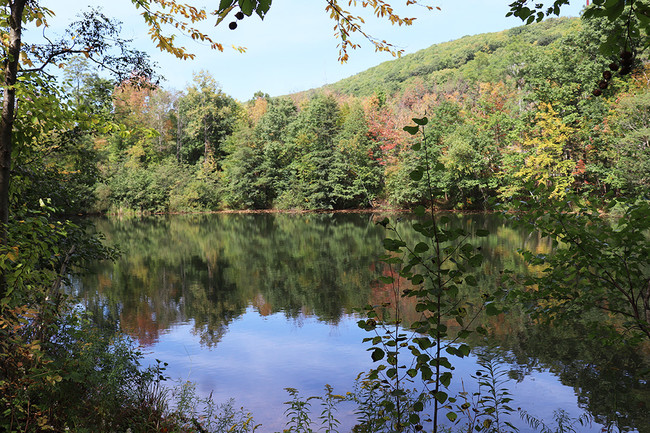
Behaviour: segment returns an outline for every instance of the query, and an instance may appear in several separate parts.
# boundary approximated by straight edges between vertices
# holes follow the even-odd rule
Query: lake
[[[195,381],[198,393],[222,403],[232,398],[252,413],[262,432],[282,431],[285,421],[283,403],[290,399],[284,388],[296,388],[302,396],[322,395],[327,383],[340,395],[352,390],[358,374],[371,368],[373,363],[362,338],[372,336],[357,327],[359,307],[388,301],[391,291],[377,280],[387,270],[382,263],[384,228],[374,223],[385,216],[368,213],[223,214],[163,216],[134,219],[98,219],[94,222],[109,244],[118,246],[123,254],[115,263],[98,263],[91,274],[75,281],[74,290],[99,323],[118,326],[142,345],[146,364],[159,359],[169,364],[166,372],[174,381]],[[617,419],[620,429],[650,432],[650,385],[634,377],[647,365],[647,354],[608,348],[586,338],[581,326],[551,328],[535,325],[516,311],[480,321],[490,330],[488,339],[474,337],[470,342],[472,356],[454,361],[454,376],[449,395],[477,386],[471,377],[477,370],[477,355],[496,355],[509,378],[505,386],[515,399],[511,404],[552,425],[554,410],[563,409],[574,419],[589,413],[594,421],[586,426],[575,425],[577,432],[599,432],[609,420]],[[482,249],[485,259],[477,277],[482,292],[494,289],[502,269],[531,272],[516,251],[521,247],[537,252],[550,252],[551,244],[537,235],[514,230],[494,215],[450,215],[452,223],[470,229],[485,228],[491,235],[470,240]],[[347,404],[338,409],[344,432],[355,424],[354,406]],[[417,240],[406,215],[391,215],[407,240]],[[532,431],[516,414],[511,421],[524,431]],[[315,402],[313,419],[321,412]]]

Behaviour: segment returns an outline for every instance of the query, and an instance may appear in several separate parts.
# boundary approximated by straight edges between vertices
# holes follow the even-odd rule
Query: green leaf
[[[256,10],[256,12],[261,19],[265,19],[264,18],[269,10],[272,2],[272,0],[258,0],[258,4]]]
[[[253,0],[239,0],[239,6],[242,12],[243,13],[247,16],[251,16],[253,12],[254,8],[254,5]]]
[[[448,419],[452,422],[455,422],[457,420],[458,416],[455,412],[448,412],[446,415]]]
[[[419,415],[415,413],[411,413],[409,416],[409,422],[412,424],[418,424],[420,421],[420,417]]]
[[[440,377],[440,382],[443,386],[448,387],[449,387],[450,383],[451,383],[452,375],[450,372],[443,372]]]
[[[476,236],[481,237],[485,237],[489,235],[491,233],[487,230],[483,229],[477,229],[475,233]]]
[[[466,255],[469,255],[474,249],[473,245],[467,243],[463,245],[462,245],[460,249],[461,252]]]
[[[373,362],[376,362],[382,359],[384,359],[383,358],[385,354],[383,350],[379,348],[375,348],[371,356]]]
[[[423,126],[427,124],[428,122],[428,118],[426,117],[422,117],[424,118],[412,118],[413,122],[417,124],[418,125]]]
[[[410,148],[414,151],[419,151],[421,148],[421,143],[418,142],[414,144]]]
[[[423,253],[429,250],[429,245],[423,242],[419,242],[414,248],[414,252],[418,254],[419,254]]]
[[[476,254],[469,259],[468,264],[472,267],[478,267],[482,264],[483,260],[483,256],[480,254]]]
[[[488,303],[486,306],[486,314],[489,316],[494,316],[500,314],[501,311],[496,307],[494,303]]]
[[[417,126],[405,126],[403,129],[403,130],[411,135],[415,135],[418,133],[419,129],[419,127]]]
[[[221,0],[220,3],[218,11],[221,12],[225,11],[227,9],[233,5],[234,0]]]
[[[406,246],[406,243],[400,240],[393,239],[389,238],[385,238],[383,241],[384,248],[389,251],[399,252],[400,248]]]
[[[471,275],[469,275],[465,277],[465,283],[470,286],[474,287],[478,286],[478,283],[475,277]]]
[[[635,15],[643,25],[647,25],[650,24],[650,17],[649,13],[650,11],[646,8],[637,8],[635,11]]]
[[[415,215],[416,215],[421,217],[425,215],[426,210],[424,206],[420,205],[418,205],[414,210]]]
[[[417,169],[412,171],[409,175],[412,180],[417,182],[421,180],[423,176],[423,170],[420,168]]]
[[[605,6],[607,12],[607,16],[611,22],[620,17],[624,10],[625,5],[626,1],[624,0],[607,0]]]
[[[435,395],[436,400],[438,400],[438,402],[442,404],[443,403],[447,400],[448,396],[447,393],[446,393],[442,391],[438,391]]]
[[[384,227],[386,227],[389,223],[389,219],[385,217],[380,221],[379,221],[375,224],[382,225]]]

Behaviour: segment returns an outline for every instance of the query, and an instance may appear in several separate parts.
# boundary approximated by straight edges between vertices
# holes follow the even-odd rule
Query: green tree
[[[62,90],[67,97],[69,104],[88,113],[109,119],[113,110],[113,93],[115,86],[114,80],[100,77],[92,67],[88,59],[83,56],[78,56],[72,58],[64,64]]]
[[[647,196],[650,191],[650,92],[645,88],[641,88],[632,93],[624,94],[617,102],[612,113],[608,118],[608,122],[613,130],[614,137],[612,137],[613,144],[611,153],[615,168],[614,175],[622,179],[626,188],[641,196]]]
[[[290,166],[289,189],[283,192],[285,199],[284,203],[290,207],[302,207],[310,209],[330,209],[337,208],[341,205],[337,200],[341,195],[335,191],[339,182],[344,183],[344,174],[341,170],[340,155],[336,150],[336,138],[340,130],[340,112],[337,101],[331,96],[315,95],[307,104],[290,126],[289,139],[294,149],[294,157]]]
[[[196,163],[202,155],[204,165],[219,168],[224,155],[223,142],[233,132],[239,106],[232,98],[223,93],[216,81],[209,73],[203,71],[194,75],[194,84],[188,87],[186,95],[182,97],[180,102],[184,144],[182,150],[183,160],[191,164]]]
[[[114,161],[120,161],[125,160],[128,165],[134,167],[156,163],[169,154],[170,146],[169,114],[171,110],[169,93],[147,80],[130,80],[117,86],[113,94],[113,116],[119,128],[109,139],[112,153],[109,158]]]
[[[455,204],[466,205],[470,207],[485,207],[491,194],[489,182],[494,165],[490,155],[495,153],[485,133],[469,123],[459,127],[452,133],[442,138],[441,144],[446,148],[444,153],[439,160],[444,167],[444,181],[448,186],[446,192],[448,198]]]
[[[257,138],[252,128],[240,121],[234,133],[227,141],[227,148],[234,149],[225,159],[223,164],[224,170],[224,178],[225,200],[227,205],[234,208],[246,208],[261,209],[270,207],[276,194],[274,182],[277,173],[265,150],[268,146],[272,146],[274,142],[265,142]]]
[[[450,192],[453,187],[441,161],[445,148],[443,141],[443,136],[452,134],[455,129],[463,124],[462,105],[456,101],[446,100],[431,107],[429,126],[426,131],[429,147],[427,157],[421,147],[411,147],[402,149],[399,159],[399,163],[393,168],[389,169],[386,176],[386,185],[388,197],[392,203],[410,206],[424,204],[430,200],[429,185],[412,179],[410,173],[422,167],[425,159],[429,160],[432,170],[429,174],[430,178],[430,185],[433,189],[436,199],[446,204],[453,202]]]
[[[298,109],[292,100],[287,98],[274,98],[269,101],[267,110],[255,126],[255,133],[261,139],[267,142],[286,142],[287,127],[294,119],[298,112]]]
[[[380,164],[382,153],[378,142],[372,140],[364,109],[359,102],[355,101],[345,109],[344,121],[341,126],[341,130],[336,139],[338,147],[338,151],[342,156],[341,160],[342,168],[347,171],[346,181],[347,189],[343,194],[342,200],[346,203],[342,206],[349,207],[369,206],[380,194],[383,184],[383,168]],[[343,191],[345,186],[341,185]]]
[[[148,75],[152,72],[147,63],[147,56],[129,48],[127,42],[119,37],[119,24],[94,11],[84,14],[82,20],[73,24],[68,28],[66,36],[59,40],[50,40],[44,45],[33,45],[26,52],[22,39],[24,25],[43,26],[52,12],[37,2],[29,2],[25,0],[16,0],[4,3],[0,13],[0,19],[4,24],[1,31],[2,53],[3,108],[0,123],[0,247],[6,247],[10,208],[9,198],[11,189],[12,161],[14,154],[25,150],[30,132],[25,127],[28,119],[49,131],[57,128],[58,118],[47,115],[47,104],[39,106],[45,99],[36,97],[41,89],[49,85],[40,72],[49,65],[59,62],[78,54],[82,54],[119,75],[132,73]],[[4,298],[6,291],[4,276],[0,276],[0,298]]]

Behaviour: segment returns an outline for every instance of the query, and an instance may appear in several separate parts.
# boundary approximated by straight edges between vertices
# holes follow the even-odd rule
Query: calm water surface
[[[373,222],[380,217],[367,214],[220,214],[216,215],[172,216],[132,220],[102,219],[96,223],[110,244],[118,245],[124,254],[116,263],[99,263],[93,274],[83,279],[75,286],[86,307],[95,313],[97,320],[119,325],[142,345],[148,362],[160,359],[170,364],[167,372],[174,380],[195,382],[199,393],[221,403],[231,398],[253,413],[263,432],[281,431],[285,424],[283,403],[289,399],[284,387],[297,388],[303,396],[322,395],[326,383],[342,394],[353,388],[356,376],[373,365],[362,339],[369,335],[357,327],[355,308],[390,301],[391,289],[376,282],[385,270],[377,258],[383,254],[384,229]],[[470,358],[454,360],[454,378],[449,395],[476,387],[470,376],[477,370],[476,355],[489,351],[499,354],[511,378],[505,385],[514,396],[513,406],[550,421],[555,410],[564,409],[576,418],[587,411],[596,419],[591,426],[575,426],[578,432],[596,432],[614,415],[629,429],[650,432],[650,391],[647,384],[633,378],[645,360],[638,353],[616,353],[587,341],[581,329],[543,329],[531,325],[523,316],[511,313],[485,323],[491,330],[490,340],[473,340],[473,354]],[[535,235],[515,231],[490,215],[452,216],[452,223],[470,228],[488,228],[490,237],[471,240],[482,247],[486,260],[478,276],[482,291],[495,287],[501,268],[528,271],[515,251],[522,246],[536,252],[549,252],[549,244]],[[339,414],[346,432],[354,425],[353,406],[341,406]],[[406,221],[399,225],[406,238],[417,240]],[[525,431],[530,431],[517,417],[511,420]]]

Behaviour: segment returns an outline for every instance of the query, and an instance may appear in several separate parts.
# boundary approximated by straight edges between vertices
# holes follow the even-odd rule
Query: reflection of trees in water
[[[114,264],[106,263],[98,266],[96,274],[82,280],[83,294],[89,309],[99,312],[100,320],[118,322],[144,345],[155,342],[160,331],[177,322],[192,320],[203,343],[213,345],[217,343],[231,321],[245,312],[247,306],[252,305],[266,315],[281,311],[290,317],[300,317],[303,313],[313,314],[323,320],[337,322],[343,313],[365,303],[374,277],[371,264],[381,252],[382,231],[368,222],[368,216],[359,214],[252,215],[230,214],[152,218],[135,220],[101,220],[98,224],[110,243],[119,245],[125,254]]]
[[[616,420],[621,431],[638,430],[642,433],[650,433],[650,383],[648,375],[650,360],[647,353],[616,339],[608,339],[606,335],[594,336],[586,324],[595,321],[606,322],[609,318],[604,314],[583,317],[571,326],[564,324],[553,326],[536,323],[513,308],[510,312],[489,319],[483,323],[490,331],[489,337],[485,338],[475,335],[471,343],[475,354],[487,351],[497,353],[502,360],[510,366],[509,377],[518,383],[534,372],[548,370],[556,375],[563,384],[573,388],[580,406],[591,414],[595,422],[605,425]],[[559,406],[554,409],[564,409]]]
[[[511,376],[519,381],[535,370],[548,369],[559,377],[563,384],[574,388],[580,405],[594,416],[596,422],[604,424],[614,421],[625,431],[636,429],[642,433],[650,431],[650,378],[648,374],[649,359],[643,352],[620,341],[609,340],[604,336],[593,338],[589,334],[589,328],[578,323],[573,326],[550,326],[529,324],[510,334],[503,334],[492,343],[499,345],[506,361],[514,365]],[[604,314],[602,317],[586,317],[585,320],[607,320]]]
[[[477,335],[473,337],[474,354],[483,352],[496,345],[504,361],[514,366],[509,374],[514,380],[522,380],[534,371],[547,369],[557,375],[563,384],[571,387],[575,390],[580,406],[593,415],[595,422],[606,425],[615,420],[624,432],[636,429],[643,433],[650,432],[650,378],[647,372],[650,358],[638,350],[626,345],[619,346],[607,345],[607,336],[597,337],[588,334],[587,321],[604,323],[610,320],[605,314],[579,318],[585,322],[569,326],[546,327],[535,324],[515,307],[508,313],[489,318],[479,315],[478,322],[491,331],[488,341]],[[467,231],[483,228],[490,231],[490,237],[466,239],[472,244],[481,247],[485,260],[475,276],[480,283],[478,289],[465,289],[467,304],[479,305],[481,292],[492,290],[500,284],[500,269],[510,269],[522,273],[540,272],[539,268],[529,267],[516,252],[521,247],[539,254],[551,252],[552,244],[537,233],[523,233],[483,215],[474,215],[470,218],[450,215],[452,225],[464,224]],[[393,284],[376,284],[373,293],[373,304],[392,303],[394,298]],[[413,313],[413,309],[406,306],[403,311],[404,324],[421,319]],[[401,233],[412,246],[418,242],[406,223]],[[397,277],[401,291],[409,287],[409,282]],[[459,328],[457,324],[452,321],[446,323],[450,330]],[[383,274],[388,277],[388,273],[384,268]]]
[[[360,214],[224,214],[163,217],[132,220],[99,220],[98,225],[110,243],[119,245],[125,254],[117,262],[98,265],[96,273],[82,280],[80,294],[97,319],[107,325],[116,323],[145,345],[154,344],[160,332],[176,323],[193,320],[195,332],[206,346],[215,346],[227,331],[229,324],[252,306],[264,315],[282,312],[297,323],[306,313],[336,324],[343,313],[368,303],[379,304],[393,301],[392,288],[378,282],[377,277],[388,270],[376,260],[384,253],[382,246],[383,230],[371,222],[372,216]],[[490,320],[491,343],[502,346],[509,362],[517,364],[512,376],[521,378],[535,369],[548,368],[557,374],[564,384],[574,387],[582,405],[600,421],[618,412],[626,419],[621,425],[637,426],[642,433],[649,424],[647,403],[650,399],[647,382],[644,386],[635,375],[643,359],[629,348],[612,349],[595,343],[592,338],[583,338],[580,329],[545,329],[534,326],[523,315],[512,312]],[[467,290],[467,302],[477,304],[482,292],[491,290],[500,283],[500,270],[506,268],[522,272],[531,272],[516,251],[523,247],[539,253],[549,252],[552,245],[537,234],[521,233],[490,215],[451,215],[451,224],[462,225],[471,232],[478,228],[489,229],[491,236],[466,240],[482,249],[485,259],[475,276],[480,283],[480,289]],[[405,220],[397,223],[402,234],[413,245],[420,241]],[[405,308],[405,324],[417,318]],[[474,341],[476,348],[485,345],[484,341]],[[478,321],[487,326],[487,319],[482,317]],[[408,282],[401,281],[402,288],[408,287]]]
[[[483,304],[481,294],[493,292],[501,283],[501,270],[506,269],[514,270],[521,273],[537,272],[538,270],[527,265],[517,250],[523,248],[542,253],[550,253],[552,246],[551,241],[543,238],[537,233],[525,233],[507,226],[505,221],[493,214],[460,214],[447,212],[439,214],[448,218],[450,227],[462,228],[468,233],[474,233],[479,229],[488,230],[491,234],[486,237],[468,236],[463,242],[470,243],[482,252],[484,259],[481,266],[473,270],[466,270],[467,275],[473,275],[478,283],[478,287],[460,287],[465,299],[464,306],[468,312],[468,317],[473,317],[477,307]],[[405,216],[392,221],[403,240],[412,247],[423,239],[412,229],[411,224],[414,217]],[[393,284],[385,284],[374,280],[372,294],[372,305],[380,305],[386,303],[392,304],[395,298],[395,288]],[[414,311],[415,298],[399,299],[404,306],[401,313],[404,325],[421,319],[420,314]],[[377,264],[377,270],[384,276],[395,277],[398,290],[403,291],[411,288],[411,283],[396,272],[392,272],[383,264]],[[498,318],[490,322],[491,330],[496,333],[509,332],[506,325]],[[445,324],[451,329],[460,327],[453,318]],[[447,264],[451,269],[455,266],[450,260]],[[484,322],[488,320],[479,314],[479,319]],[[391,232],[388,237],[395,237]]]

